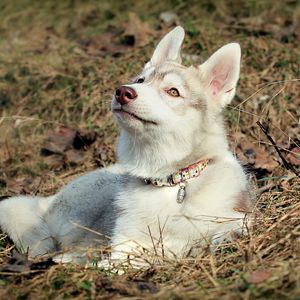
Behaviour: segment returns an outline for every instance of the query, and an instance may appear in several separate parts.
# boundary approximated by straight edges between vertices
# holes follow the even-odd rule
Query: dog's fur
[[[250,212],[252,205],[246,176],[241,166],[229,150],[223,125],[222,110],[234,97],[240,66],[240,46],[234,42],[221,48],[200,66],[185,67],[181,65],[180,50],[185,33],[181,27],[176,27],[163,38],[155,50],[151,59],[145,66],[142,72],[133,83],[127,85],[135,90],[138,96],[134,101],[122,106],[113,97],[112,108],[121,131],[118,147],[119,164],[86,174],[71,182],[55,195],[47,198],[35,197],[14,197],[0,202],[0,227],[12,238],[16,245],[24,249],[29,248],[31,257],[58,250],[69,250],[67,259],[78,261],[79,248],[85,249],[89,246],[112,245],[112,258],[121,259],[139,249],[162,251],[168,256],[182,257],[194,250],[222,240],[232,231],[241,232],[246,214]],[[202,159],[211,159],[210,163],[199,177],[187,180],[187,195],[183,203],[176,203],[178,186],[165,186],[159,187],[145,184],[144,178],[163,178]],[[174,86],[180,93],[180,97],[173,97],[167,93]]]

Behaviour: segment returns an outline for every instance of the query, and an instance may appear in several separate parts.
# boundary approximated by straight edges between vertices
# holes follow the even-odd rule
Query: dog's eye
[[[179,97],[180,96],[179,92],[176,88],[172,88],[168,90],[167,91],[167,92],[170,96],[175,97]]]
[[[135,82],[136,83],[143,83],[145,79],[146,78],[140,77],[142,78],[138,78]]]

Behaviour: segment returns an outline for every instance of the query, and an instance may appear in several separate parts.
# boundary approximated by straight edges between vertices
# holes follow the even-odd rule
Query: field
[[[233,41],[239,42],[242,49],[241,75],[235,99],[225,112],[231,149],[245,165],[258,192],[255,224],[247,236],[219,247],[214,255],[205,252],[195,259],[189,258],[151,266],[145,270],[128,270],[122,275],[100,269],[68,265],[57,265],[46,259],[28,260],[25,254],[17,254],[7,236],[0,233],[0,299],[118,299],[132,297],[138,299],[300,299],[300,64],[300,0],[275,1],[267,0],[191,0],[143,1],[69,0],[63,1],[1,0],[0,7],[0,195],[34,194],[50,195],[75,177],[87,171],[106,166],[115,161],[115,147],[118,131],[110,111],[111,96],[117,86],[128,81],[140,71],[143,65],[151,56],[154,47],[162,36],[178,23],[186,29],[186,37],[183,49],[183,63],[196,65],[201,63],[220,46]]]

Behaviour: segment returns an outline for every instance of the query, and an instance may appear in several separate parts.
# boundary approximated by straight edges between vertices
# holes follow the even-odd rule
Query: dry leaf
[[[67,151],[66,151],[65,155],[66,159],[66,163],[68,163],[72,165],[75,165],[83,163],[85,159],[84,154],[84,152],[79,150],[72,149]]]
[[[54,154],[49,156],[48,156],[44,158],[44,163],[48,165],[52,170],[61,170],[64,166],[64,159],[63,155],[59,154]]]
[[[153,30],[149,27],[147,23],[141,21],[137,14],[130,12],[129,15],[129,19],[128,23],[126,23],[124,35],[125,42],[127,45],[140,47],[144,46],[148,43],[149,43],[150,38],[153,34]]]
[[[287,161],[291,163],[292,165],[296,166],[300,166],[300,148],[298,147],[294,147],[291,151],[286,157]]]
[[[121,279],[117,281],[112,281],[106,278],[100,277],[96,282],[96,287],[106,291],[112,292],[113,291],[120,293],[122,295],[133,296],[140,295],[140,291],[141,291],[153,294],[158,292],[159,290],[158,289],[153,283],[144,281],[136,281],[138,282],[133,281],[123,280]]]
[[[104,167],[111,163],[115,162],[115,157],[114,150],[109,146],[103,143],[100,142],[95,145],[95,146],[93,155],[95,163],[100,167]]]
[[[47,134],[45,144],[41,150],[41,154],[45,156],[44,161],[50,168],[56,170],[60,170],[66,166],[66,164],[75,165],[83,163],[85,159],[85,155],[83,150],[87,150],[87,147],[96,141],[97,137],[97,133],[95,132],[84,130],[77,131],[73,129],[62,127],[55,131],[49,131]]]
[[[79,43],[84,50],[89,54],[95,56],[107,56],[105,55],[118,56],[122,54],[122,53],[130,51],[132,46],[142,46],[146,45],[149,41],[149,37],[152,37],[153,32],[150,28],[147,23],[142,22],[136,14],[131,12],[129,15],[129,20],[122,27],[124,28],[110,28],[108,32],[102,34],[96,35],[80,40]]]
[[[258,147],[258,145],[255,149],[256,156],[255,163],[255,168],[258,169],[264,169],[271,173],[278,165],[278,162],[273,159],[275,158],[266,151],[266,150],[261,147]]]
[[[254,17],[240,18],[238,24],[238,29],[242,29],[247,32],[251,34],[260,35],[264,36],[265,35],[271,35],[281,42],[288,42],[292,38],[296,40],[299,36],[300,30],[300,24],[299,20],[295,20],[286,24],[281,20],[278,17],[275,22],[266,23],[264,18],[260,16],[256,16]]]
[[[264,270],[258,270],[251,273],[248,278],[248,281],[253,284],[258,284],[263,282],[267,280],[271,277],[272,273],[270,271]]]
[[[88,146],[89,146],[96,141],[97,135],[97,133],[95,132],[84,130],[79,130],[81,131],[77,132],[73,145],[75,149],[84,149]]]
[[[61,154],[67,150],[71,149],[73,146],[74,141],[76,136],[76,131],[72,129],[66,127],[62,127],[57,130],[58,131],[51,131],[53,130],[47,131],[45,144],[41,150],[41,154],[44,155],[49,155],[55,153]]]
[[[14,272],[19,273],[28,272],[31,270],[43,270],[47,269],[51,266],[57,264],[50,258],[44,259],[40,259],[37,261],[33,261],[28,259],[27,255],[25,254],[20,253],[15,250],[14,249],[12,256],[7,263],[2,266],[0,270],[3,272]]]
[[[31,264],[28,258],[25,254],[21,254],[15,250],[14,249],[12,256],[9,261],[9,262],[5,264],[1,267],[1,271],[12,272],[26,272],[30,271],[30,266]]]
[[[107,32],[100,35],[96,35],[85,39],[78,42],[80,43],[80,44],[87,53],[94,56],[105,56],[108,54],[114,56],[118,56],[122,53],[128,51],[128,47],[123,46],[125,45],[120,45],[116,42],[117,36],[117,34],[113,32]]]
[[[30,177],[22,177],[20,178],[15,178],[17,179],[10,178],[6,179],[6,187],[8,192],[15,194],[20,194],[29,193],[30,191],[30,186],[33,182],[33,179]]]
[[[255,169],[265,170],[270,173],[278,166],[278,162],[276,161],[274,156],[270,155],[263,147],[256,144],[254,144],[250,142],[245,139],[243,139],[239,141],[239,143],[236,152],[239,159],[246,162],[250,165]]]

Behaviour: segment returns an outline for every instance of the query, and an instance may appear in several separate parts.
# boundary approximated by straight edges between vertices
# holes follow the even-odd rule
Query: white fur
[[[111,231],[112,237],[110,244],[113,250],[112,259],[126,259],[128,253],[146,250],[169,256],[182,257],[193,250],[209,245],[215,241],[221,241],[233,231],[241,232],[246,214],[235,210],[239,195],[248,189],[248,182],[241,166],[228,149],[221,111],[233,98],[239,74],[240,62],[240,49],[238,44],[229,44],[221,48],[199,67],[185,67],[181,65],[180,50],[185,32],[181,27],[177,27],[163,38],[155,50],[152,58],[146,65],[139,77],[146,80],[142,83],[134,83],[126,85],[136,90],[138,96],[134,101],[122,106],[113,97],[112,108],[121,131],[118,147],[119,163],[113,167],[89,173],[68,184],[61,192],[49,198],[37,198],[17,197],[0,202],[0,225],[19,246],[30,247],[31,255],[39,255],[53,250],[57,243],[64,249],[78,245],[85,247],[94,243],[94,238],[89,231],[85,233],[81,227],[85,226],[94,231]],[[144,184],[142,178],[161,178],[202,159],[213,159],[199,177],[187,181],[187,196],[182,204],[175,202],[179,186],[167,187],[159,187]],[[83,254],[72,249],[66,256],[67,261]],[[174,87],[179,91],[180,97],[172,97],[168,91]]]
[[[233,97],[235,93],[235,88],[239,77],[241,52],[239,44],[235,43],[231,43],[226,45],[221,48],[216,52],[202,65],[199,68],[203,75],[204,80],[205,84],[205,89],[207,94],[212,100],[215,105],[223,108],[225,105],[229,104]]]
[[[1,229],[9,234],[10,238],[17,244],[21,251],[27,251],[27,248],[30,247],[30,251],[34,256],[46,254],[52,247],[51,233],[46,223],[43,219],[42,216],[52,203],[55,197],[42,198],[40,197],[28,197],[21,196],[15,197],[3,201],[0,206],[0,220]]]
[[[151,59],[151,65],[158,65],[162,63],[167,60],[175,61],[181,64],[180,50],[184,37],[185,33],[182,27],[178,26],[166,35],[160,42],[156,48]]]
[[[188,187],[189,199],[182,204],[175,203],[178,187],[163,187],[154,189],[150,187],[141,190],[137,188],[130,193],[126,192],[120,195],[118,203],[127,213],[121,216],[117,221],[117,225],[114,232],[113,244],[118,245],[117,250],[121,250],[127,247],[127,243],[136,241],[147,249],[154,250],[152,239],[159,245],[155,246],[160,249],[161,245],[160,239],[162,234],[165,253],[174,253],[174,255],[181,257],[187,253],[192,246],[197,242],[204,246],[208,246],[212,239],[224,238],[229,231],[233,230],[242,229],[244,219],[244,215],[233,210],[235,195],[237,189],[244,189],[247,183],[242,170],[232,157],[228,154],[222,162],[210,167],[197,179],[193,179],[188,182]],[[240,176],[241,180],[236,182],[236,176]],[[151,231],[151,237],[149,233],[147,226],[149,226]],[[160,228],[164,228],[161,235]]]

